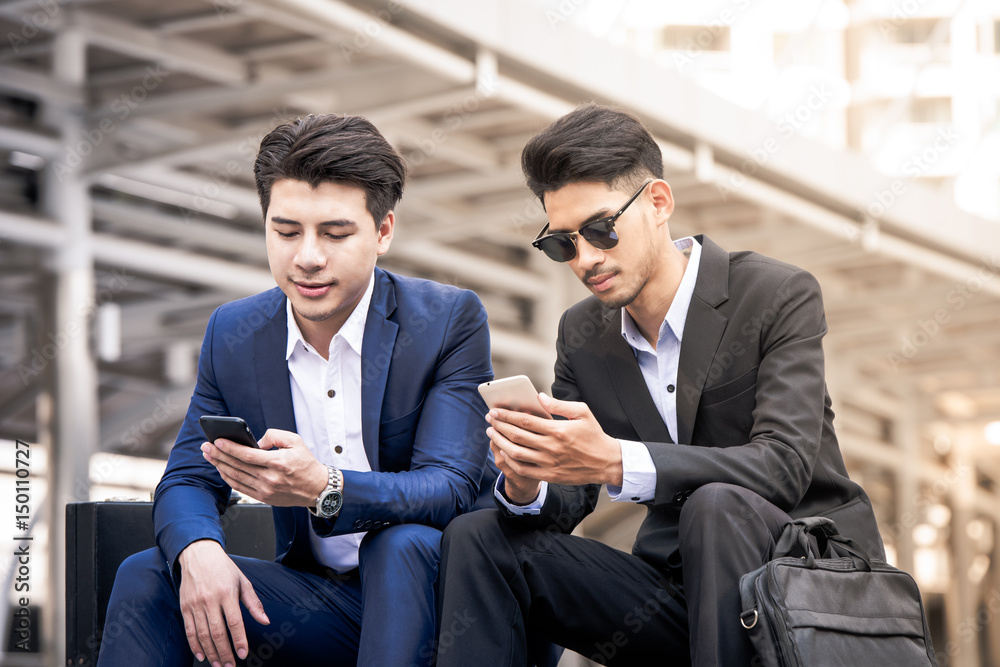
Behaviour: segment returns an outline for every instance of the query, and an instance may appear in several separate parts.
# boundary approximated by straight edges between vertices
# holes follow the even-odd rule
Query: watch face
[[[342,494],[336,491],[332,491],[324,496],[320,502],[320,511],[323,516],[327,518],[337,515],[341,508],[343,501]]]

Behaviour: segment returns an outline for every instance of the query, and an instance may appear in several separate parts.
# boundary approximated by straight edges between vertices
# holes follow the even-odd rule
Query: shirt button
[[[632,501],[637,502],[640,500],[640,497],[636,496],[631,498]]]
[[[675,390],[675,385],[671,384],[670,383],[667,387],[667,391],[672,394]]]
[[[343,447],[338,445],[338,446],[335,447],[335,451],[337,454],[341,454],[343,451]]]
[[[336,394],[335,390],[331,389],[327,391],[327,396],[331,398],[335,396]]]

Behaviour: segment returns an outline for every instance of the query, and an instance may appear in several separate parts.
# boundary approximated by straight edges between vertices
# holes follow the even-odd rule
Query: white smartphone
[[[551,419],[551,415],[545,411],[538,398],[538,393],[528,377],[524,375],[518,375],[479,384],[478,389],[489,408],[501,408],[531,414],[543,418]]]

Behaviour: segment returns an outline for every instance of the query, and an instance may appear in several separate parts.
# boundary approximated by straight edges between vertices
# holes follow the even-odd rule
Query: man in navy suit
[[[397,276],[375,268],[376,259],[389,249],[405,175],[404,162],[372,124],[360,117],[310,116],[278,127],[262,141],[254,171],[265,220],[267,255],[278,288],[222,306],[211,316],[201,351],[196,389],[153,503],[157,547],[128,558],[118,571],[107,619],[130,615],[124,635],[103,640],[100,665],[190,665],[193,657],[215,665],[254,664],[396,665],[431,664],[435,621],[433,595],[443,526],[475,504],[481,482],[490,488],[495,472],[482,480],[489,446],[481,425],[485,408],[475,388],[492,377],[486,313],[474,293],[431,282]],[[227,556],[220,519],[232,489],[273,506],[277,555],[274,562]],[[224,439],[206,443],[197,419],[203,415],[230,415],[244,418],[260,443],[259,451]]]

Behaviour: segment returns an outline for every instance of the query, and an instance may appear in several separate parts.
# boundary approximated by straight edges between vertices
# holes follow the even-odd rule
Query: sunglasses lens
[[[576,254],[576,247],[573,241],[567,236],[548,236],[539,240],[538,247],[551,259],[557,262],[566,262],[572,259]]]
[[[617,244],[619,239],[612,223],[600,221],[582,227],[579,231],[579,235],[583,237],[589,244],[598,249],[606,250],[614,248]]]

